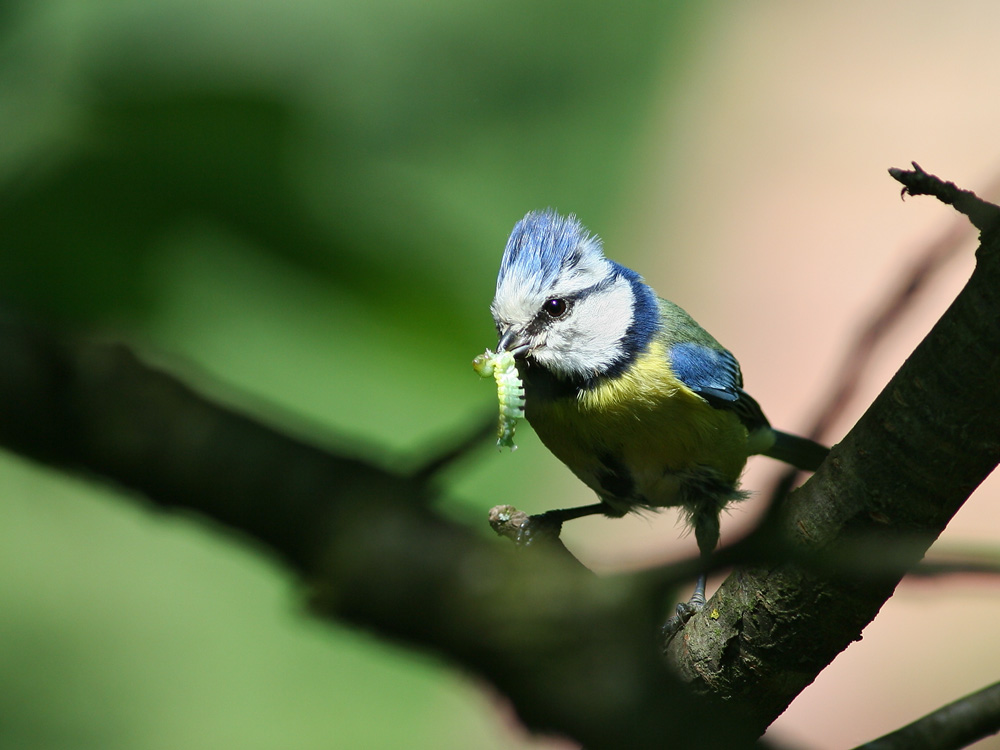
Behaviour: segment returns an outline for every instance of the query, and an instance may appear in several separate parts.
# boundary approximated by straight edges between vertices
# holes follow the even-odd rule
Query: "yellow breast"
[[[655,340],[627,371],[573,397],[533,403],[528,395],[528,420],[550,450],[603,498],[610,494],[607,479],[609,467],[626,471],[633,491],[646,505],[657,506],[676,505],[679,487],[685,478],[706,469],[723,481],[735,485],[748,457],[747,430],[731,411],[713,408],[674,376],[663,343]]]

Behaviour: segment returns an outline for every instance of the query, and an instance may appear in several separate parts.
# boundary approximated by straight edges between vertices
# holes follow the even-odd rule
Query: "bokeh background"
[[[468,367],[471,357],[495,341],[488,309],[505,234],[526,210],[550,206],[576,214],[605,240],[607,252],[686,308],[741,358],[748,388],[778,426],[802,430],[817,411],[854,336],[928,242],[956,225],[952,212],[928,198],[902,201],[885,168],[914,161],[965,187],[986,192],[1000,174],[1000,70],[994,60],[1000,5],[984,1],[808,4],[788,1],[635,3],[276,0],[25,0],[0,7],[0,300],[89,336],[126,338],[150,359],[218,398],[303,436],[396,466],[409,466],[492,410],[493,395]],[[512,748],[566,746],[523,734],[501,699],[470,677],[433,657],[309,619],[297,584],[257,550],[194,519],[155,513],[136,498],[5,455],[0,456],[0,748]],[[819,749],[845,747],[876,736],[999,678],[1000,585],[987,578],[904,583],[873,624],[791,707],[771,731],[775,739]],[[487,507],[508,500],[531,512],[590,501],[587,490],[546,453],[525,425],[513,455],[485,446],[447,476],[443,508],[483,529]],[[585,561],[601,571],[631,569],[692,553],[673,515],[616,520],[586,519],[567,527],[566,540]],[[830,437],[844,433],[956,293],[972,267],[970,232],[960,253],[936,278],[876,358],[874,370]],[[939,542],[944,549],[996,548],[1000,530],[997,482],[986,482]],[[760,508],[751,500],[724,519],[729,539],[747,527]],[[776,466],[757,458],[745,477],[748,489],[768,487]]]

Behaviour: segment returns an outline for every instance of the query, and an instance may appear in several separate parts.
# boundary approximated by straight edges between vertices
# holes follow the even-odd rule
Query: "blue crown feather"
[[[506,276],[513,274],[520,280],[528,282],[532,288],[540,291],[551,287],[560,275],[581,266],[592,266],[606,261],[598,238],[590,234],[574,215],[563,217],[551,209],[530,212],[515,225],[505,248],[498,276],[498,288]]]

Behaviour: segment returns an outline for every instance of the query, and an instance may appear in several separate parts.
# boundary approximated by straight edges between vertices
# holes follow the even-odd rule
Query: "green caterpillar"
[[[525,397],[523,385],[516,368],[514,357],[510,352],[493,352],[487,348],[485,353],[478,356],[473,360],[473,368],[482,378],[493,376],[496,382],[499,402],[498,446],[516,449],[513,439],[517,419],[524,418]]]

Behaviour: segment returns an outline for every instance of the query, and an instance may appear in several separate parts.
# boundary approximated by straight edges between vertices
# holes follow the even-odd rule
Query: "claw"
[[[675,614],[668,619],[661,629],[662,643],[664,649],[690,619],[705,606],[706,600],[705,594],[706,576],[701,574],[697,580],[694,592],[689,600],[678,604],[675,609]]]

